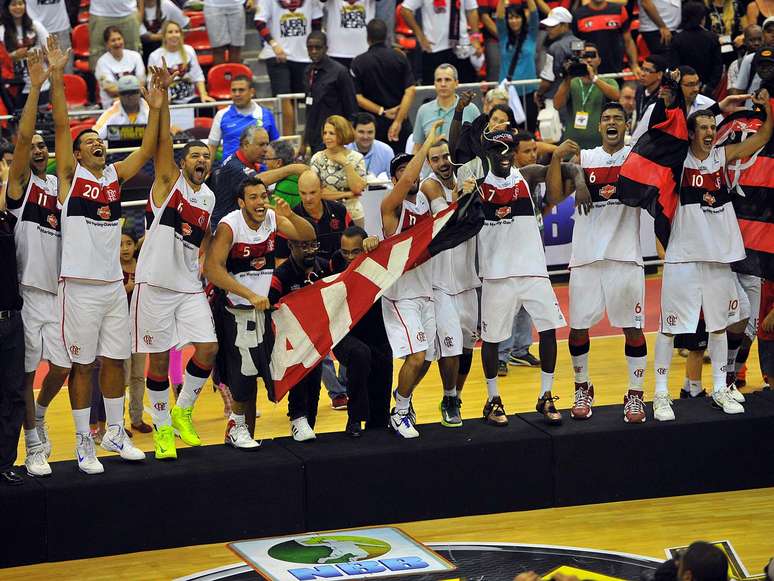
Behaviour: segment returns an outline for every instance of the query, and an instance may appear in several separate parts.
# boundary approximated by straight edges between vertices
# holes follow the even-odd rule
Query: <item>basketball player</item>
[[[729,347],[726,337],[726,328],[742,320],[741,305],[744,298],[729,264],[745,258],[744,246],[725,177],[728,164],[740,158],[748,157],[767,143],[772,133],[772,118],[768,92],[763,89],[753,101],[765,109],[767,118],[760,130],[740,143],[718,147],[713,146],[716,127],[713,112],[702,109],[689,116],[687,122],[690,143],[679,190],[679,201],[673,218],[669,243],[666,249],[661,298],[661,330],[656,340],[655,353],[656,386],[653,405],[655,418],[661,422],[675,419],[667,386],[675,334],[695,332],[702,311],[708,336],[708,346],[712,369],[714,404],[728,414],[744,413],[744,408],[738,400],[743,399],[735,386],[727,386],[725,373]],[[662,96],[668,107],[674,102],[674,94],[662,87]]]
[[[611,102],[603,106],[598,128],[603,144],[591,150],[580,150],[580,162],[593,203],[590,213],[575,212],[573,230],[570,283],[570,332],[568,344],[575,376],[575,400],[569,416],[580,421],[591,417],[594,398],[594,387],[589,378],[588,355],[590,347],[589,328],[598,323],[606,312],[612,325],[623,329],[625,337],[625,354],[628,370],[628,390],[624,398],[624,422],[640,423],[645,421],[643,389],[647,349],[642,329],[644,324],[644,271],[640,241],[640,209],[623,205],[616,197],[616,186],[620,169],[631,148],[624,145],[626,126],[625,111],[619,103]],[[560,160],[570,151],[577,152],[577,144],[570,141],[562,144],[553,154],[547,180],[556,191],[561,187]]]
[[[62,340],[56,298],[61,259],[61,215],[57,201],[57,178],[46,174],[48,159],[48,149],[44,140],[35,130],[40,90],[48,77],[42,51],[31,51],[27,58],[31,87],[20,119],[13,159],[10,166],[7,190],[7,203],[9,211],[19,219],[15,231],[20,288],[23,300],[22,315],[25,333],[26,411],[24,426],[26,454],[25,467],[29,475],[38,477],[51,475],[51,468],[47,461],[51,447],[47,434],[44,416],[47,406],[62,386],[69,372],[70,360]],[[49,367],[36,404],[34,399],[33,386],[36,370],[41,360],[48,360]],[[36,427],[38,414],[41,419]]]
[[[219,364],[224,382],[230,386],[234,400],[226,429],[225,443],[241,450],[251,450],[259,446],[250,433],[246,423],[245,410],[248,399],[255,398],[258,377],[267,373],[262,367],[271,355],[263,352],[262,342],[265,325],[270,323],[263,313],[271,307],[268,298],[275,262],[274,250],[277,231],[290,240],[307,241],[315,239],[315,230],[309,222],[292,211],[287,202],[277,197],[276,206],[270,206],[266,185],[256,177],[248,177],[241,185],[236,195],[239,209],[227,214],[219,223],[205,261],[204,273],[208,280],[225,293],[215,307],[221,350]]]
[[[561,423],[561,415],[556,409],[552,392],[556,355],[556,340],[555,329],[566,324],[548,277],[543,246],[531,192],[546,176],[547,167],[534,165],[516,169],[513,165],[515,135],[509,130],[490,133],[484,143],[490,169],[479,185],[471,178],[462,185],[465,193],[478,189],[484,205],[485,224],[478,235],[479,274],[483,280],[481,306],[482,359],[487,386],[488,398],[482,413],[486,422],[495,426],[506,426],[508,421],[497,384],[498,345],[511,335],[513,318],[522,306],[526,309],[539,333],[539,345],[541,365],[541,389],[536,408],[550,425]],[[565,188],[578,183],[577,201],[585,207],[589,204],[589,195],[580,178],[577,166],[562,163],[561,170]],[[561,200],[562,193],[549,188],[547,193],[549,204]]]
[[[462,425],[459,393],[463,387],[472,363],[472,352],[476,340],[478,317],[478,299],[476,290],[481,284],[475,269],[475,239],[471,238],[455,247],[445,251],[432,259],[433,304],[435,311],[436,327],[435,346],[444,394],[440,404],[441,424],[447,427],[458,427]],[[457,184],[450,158],[449,146],[446,139],[441,139],[428,150],[427,159],[433,173],[422,182],[420,190],[428,200],[433,214],[441,211],[457,198]]]
[[[177,459],[175,432],[188,446],[200,446],[201,442],[192,421],[193,406],[211,372],[218,347],[212,316],[200,279],[200,253],[205,252],[211,237],[209,223],[216,196],[204,182],[211,169],[210,149],[205,142],[191,140],[183,149],[179,168],[175,163],[171,136],[168,100],[166,96],[160,112],[158,145],[154,159],[155,177],[146,208],[146,234],[137,262],[130,312],[133,352],[150,354],[146,381],[154,426],[153,436],[156,459]],[[170,414],[169,407],[169,349],[193,343],[194,352],[185,369],[183,387]],[[164,85],[170,84],[170,76],[164,64],[161,73]]]
[[[64,343],[72,363],[69,391],[76,432],[76,451],[79,469],[88,474],[102,473],[104,468],[97,458],[89,427],[91,392],[91,367],[97,356],[101,357],[100,386],[104,399],[107,429],[101,445],[106,450],[118,453],[125,460],[143,460],[145,454],[134,446],[124,430],[124,375],[123,362],[131,353],[128,310],[119,255],[121,236],[121,183],[134,176],[156,151],[159,116],[166,92],[155,69],[152,73],[151,88],[143,93],[151,110],[141,147],[116,164],[106,164],[106,147],[95,131],[85,130],[72,141],[64,92],[63,71],[68,56],[59,49],[56,37],[49,36],[48,53],[55,132],[59,200],[62,206],[62,257],[58,299]]]
[[[398,377],[398,385],[395,391],[395,407],[390,414],[390,427],[403,438],[417,438],[419,434],[415,427],[416,420],[411,404],[411,394],[428,369],[435,355],[436,322],[432,299],[433,295],[431,272],[432,261],[428,261],[405,273],[384,293],[382,304],[385,327],[394,357],[405,358]],[[400,154],[391,161],[390,168],[393,190],[382,200],[381,213],[385,238],[399,234],[413,227],[421,221],[431,218],[430,205],[425,195],[419,191],[418,178],[423,164],[431,148],[438,140],[442,121],[438,120],[434,125],[416,155]]]

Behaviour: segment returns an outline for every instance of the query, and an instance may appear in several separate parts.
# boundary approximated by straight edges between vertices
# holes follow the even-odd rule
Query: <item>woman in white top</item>
[[[98,59],[94,74],[100,88],[100,101],[103,108],[107,110],[118,96],[118,80],[123,76],[131,75],[136,77],[141,84],[145,83],[146,72],[142,57],[138,52],[124,48],[125,44],[124,36],[118,27],[109,25],[104,31],[103,38],[107,52]]]
[[[161,46],[162,42],[162,35],[161,30],[164,23],[168,20],[176,22],[184,29],[188,27],[190,20],[180,8],[175,3],[170,0],[144,0],[144,9],[143,18],[140,28],[140,33],[143,50],[143,57],[146,63],[149,55]]]
[[[194,49],[189,45],[184,44],[183,31],[179,24],[171,20],[167,20],[161,28],[162,40],[162,46],[154,51],[148,58],[148,67],[161,67],[164,60],[170,72],[178,72],[178,77],[169,89],[169,96],[170,104],[178,104],[196,102],[211,102],[215,100],[208,95],[205,82],[205,78]],[[193,109],[172,109],[171,114],[172,125],[184,130],[193,127]]]
[[[314,154],[310,163],[312,169],[320,177],[324,199],[340,201],[345,204],[352,220],[361,228],[364,224],[364,213],[363,206],[359,198],[366,187],[366,170],[363,155],[356,151],[347,149],[345,146],[354,141],[354,131],[351,124],[342,116],[334,115],[327,118],[323,126],[322,137],[325,149]]]
[[[7,51],[13,61],[14,77],[10,82],[15,107],[19,109],[23,107],[30,89],[30,82],[27,67],[27,55],[30,48],[43,49],[46,45],[48,33],[39,21],[31,19],[27,12],[25,0],[3,0],[0,18],[0,39],[5,45]],[[39,105],[45,105],[48,101],[49,82],[47,80],[42,87]]]

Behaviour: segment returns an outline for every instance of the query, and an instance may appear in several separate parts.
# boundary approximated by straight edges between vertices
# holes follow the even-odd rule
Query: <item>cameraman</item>
[[[617,101],[620,95],[617,80],[597,76],[597,70],[601,62],[598,49],[593,43],[586,42],[580,54],[575,53],[563,63],[563,79],[554,97],[554,104],[557,109],[567,105],[567,121],[565,129],[564,139],[570,139],[578,143],[581,149],[591,149],[601,145],[601,136],[598,129],[603,105],[608,101]]]
[[[724,552],[719,548],[711,544],[701,541],[695,541],[683,553],[661,564],[651,576],[643,577],[650,581],[728,581],[728,561]]]

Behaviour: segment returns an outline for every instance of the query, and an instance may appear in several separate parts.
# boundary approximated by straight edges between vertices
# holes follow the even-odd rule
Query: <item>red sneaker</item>
[[[342,410],[346,410],[348,406],[348,398],[346,394],[338,394],[331,399],[331,407],[335,410],[341,411]]]
[[[575,402],[570,412],[571,418],[578,420],[589,419],[592,415],[592,407],[594,399],[594,388],[592,383],[588,382],[575,384]]]
[[[627,423],[644,423],[646,420],[645,408],[643,398],[644,392],[630,389],[624,397],[624,421]]]

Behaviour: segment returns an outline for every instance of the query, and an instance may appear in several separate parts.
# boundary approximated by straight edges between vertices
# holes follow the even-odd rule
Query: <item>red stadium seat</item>
[[[74,58],[74,66],[77,71],[88,72],[89,68],[88,64],[89,50],[89,37],[88,24],[84,23],[76,26],[72,31],[72,51]]]
[[[640,34],[637,38],[636,44],[637,48],[638,56],[641,62],[650,55],[650,52],[645,41],[643,36]]]
[[[210,129],[213,124],[213,117],[196,117],[194,120],[194,127],[199,128]]]
[[[77,16],[77,22],[80,24],[88,24],[89,18],[89,13],[86,9],[86,11],[79,11],[78,15]]]
[[[78,107],[88,104],[88,88],[85,80],[81,76],[65,74],[63,77],[66,100],[69,107]]]
[[[207,76],[207,87],[209,95],[218,100],[226,100],[230,98],[230,84],[232,79],[241,75],[245,75],[252,79],[252,71],[246,65],[238,63],[225,63],[214,66],[210,69]]]
[[[206,30],[195,30],[193,31],[187,31],[184,33],[185,43],[191,46],[196,52],[200,66],[205,67],[210,67],[213,63],[212,49],[207,32]]]
[[[94,124],[80,124],[72,126],[70,129],[72,138],[74,141],[78,135],[83,131],[91,128]]]
[[[189,18],[189,28],[197,28],[205,26],[205,22],[204,15],[202,11],[186,11],[185,16]]]

